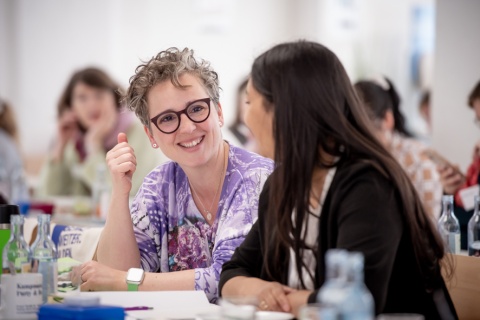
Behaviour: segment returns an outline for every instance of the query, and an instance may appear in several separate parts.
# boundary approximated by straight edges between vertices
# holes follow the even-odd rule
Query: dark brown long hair
[[[273,109],[276,171],[272,176],[266,224],[269,226],[264,241],[270,257],[265,257],[264,266],[266,274],[273,279],[282,279],[282,265],[277,262],[291,247],[295,253],[298,273],[303,286],[301,252],[306,245],[300,228],[293,227],[302,225],[309,211],[312,175],[315,169],[330,166],[320,159],[320,149],[331,155],[339,157],[340,161],[367,161],[395,185],[401,202],[403,217],[413,244],[418,265],[424,277],[427,287],[434,286],[432,273],[438,274],[438,263],[444,254],[443,243],[428,217],[414,188],[409,179],[400,166],[375,137],[369,126],[365,110],[359,106],[358,98],[342,65],[334,53],[320,44],[306,41],[279,44],[255,59],[251,73],[251,80],[254,87],[264,98],[266,110]]]
[[[414,137],[406,127],[406,123],[405,118],[401,112],[400,107],[401,100],[399,95],[392,82],[387,77],[385,79],[389,86],[387,91],[378,84],[372,81],[363,80],[358,82],[354,85],[356,92],[364,103],[369,109],[372,115],[375,119],[384,119],[387,111],[391,111],[394,119],[394,131],[406,137]]]
[[[114,96],[118,111],[121,107],[121,90],[119,86],[107,73],[100,69],[92,67],[90,67],[75,72],[71,77],[60,98],[57,107],[57,116],[60,117],[66,109],[71,109],[72,105],[73,90],[76,84],[83,83],[91,87],[108,90],[111,91]]]

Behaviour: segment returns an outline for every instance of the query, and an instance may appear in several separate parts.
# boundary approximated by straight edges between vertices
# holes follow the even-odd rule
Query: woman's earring
[[[222,127],[223,124],[220,120],[219,122],[219,126]]]
[[[152,146],[153,148],[157,148],[157,144],[154,143]]]

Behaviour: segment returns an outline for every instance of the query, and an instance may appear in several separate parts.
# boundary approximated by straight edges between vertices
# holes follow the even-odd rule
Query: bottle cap
[[[10,224],[11,221],[10,220],[11,215],[20,215],[19,208],[17,205],[0,205],[0,224]]]

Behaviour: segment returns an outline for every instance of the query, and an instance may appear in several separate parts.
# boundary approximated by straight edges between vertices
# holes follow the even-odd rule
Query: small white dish
[[[289,313],[280,312],[268,311],[257,311],[255,314],[255,319],[258,320],[287,320],[294,319],[294,315]]]

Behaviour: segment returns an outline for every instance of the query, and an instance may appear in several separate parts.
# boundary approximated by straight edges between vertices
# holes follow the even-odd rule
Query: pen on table
[[[153,308],[154,307],[141,306],[138,306],[134,307],[127,307],[123,309],[126,311],[131,311],[148,310],[152,310]]]

